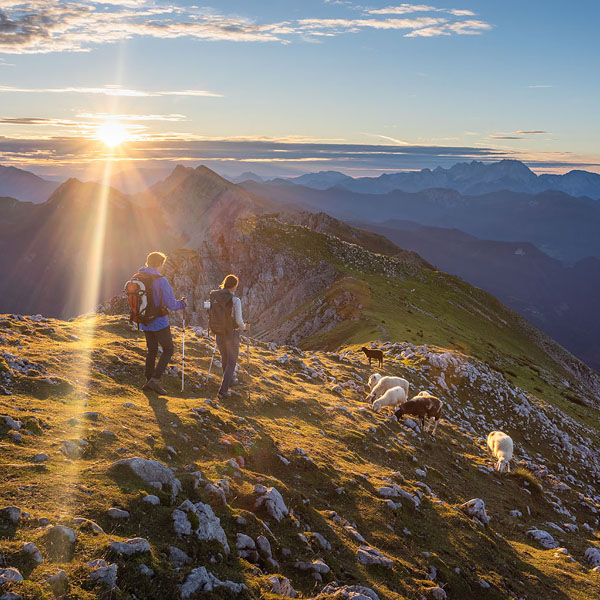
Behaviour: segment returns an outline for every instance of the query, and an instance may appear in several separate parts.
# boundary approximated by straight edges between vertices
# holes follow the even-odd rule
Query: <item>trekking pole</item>
[[[213,349],[212,355],[209,367],[208,374],[210,374],[214,360],[216,350],[217,346],[216,339],[216,334],[215,336],[215,343]]]
[[[184,392],[185,370],[185,310],[183,310],[182,317],[182,373],[181,388],[181,392]]]

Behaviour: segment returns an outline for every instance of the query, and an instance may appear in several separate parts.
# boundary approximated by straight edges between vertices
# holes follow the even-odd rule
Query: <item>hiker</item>
[[[225,277],[218,290],[210,291],[210,329],[216,334],[216,343],[220,352],[223,371],[223,378],[218,393],[219,398],[231,397],[229,388],[232,384],[239,352],[240,330],[248,331],[249,325],[243,321],[242,314],[241,301],[235,294],[239,284],[239,280],[237,276],[230,274]]]
[[[133,278],[145,280],[152,285],[147,286],[149,291],[148,295],[153,305],[146,312],[146,317],[138,323],[140,328],[144,331],[147,345],[147,353],[145,367],[146,382],[142,389],[154,391],[162,395],[166,393],[161,384],[161,378],[173,354],[174,348],[171,331],[169,323],[168,310],[182,310],[186,308],[186,297],[176,301],[172,288],[162,272],[167,256],[160,252],[151,252],[147,257],[145,264]],[[162,353],[157,365],[155,365],[159,344],[162,349]]]

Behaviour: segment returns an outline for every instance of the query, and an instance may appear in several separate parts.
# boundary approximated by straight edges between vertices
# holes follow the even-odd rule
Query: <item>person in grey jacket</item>
[[[231,274],[226,276],[220,286],[223,294],[231,294],[232,307],[231,311],[232,327],[227,327],[224,331],[216,332],[216,341],[221,357],[223,372],[223,378],[218,393],[219,398],[231,397],[231,393],[229,389],[233,381],[236,366],[239,354],[240,332],[249,330],[249,325],[243,321],[242,312],[241,301],[235,294],[239,284],[239,278]]]

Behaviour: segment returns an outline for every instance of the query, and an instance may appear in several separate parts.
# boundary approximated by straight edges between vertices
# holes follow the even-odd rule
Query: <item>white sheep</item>
[[[494,458],[498,458],[495,468],[497,471],[501,473],[505,471],[510,472],[510,461],[513,455],[513,441],[511,437],[500,431],[493,431],[488,435],[487,444]]]
[[[375,385],[382,379],[382,375],[378,373],[374,373],[369,377],[368,382],[369,390],[372,391]]]
[[[406,398],[408,398],[409,389],[410,385],[408,381],[400,377],[385,376],[381,377],[379,379],[371,390],[366,400],[366,401],[371,403],[383,395],[389,390],[395,387],[400,387],[404,389]],[[371,382],[371,377],[369,380],[369,385]]]
[[[397,386],[389,389],[372,403],[372,408],[378,414],[383,406],[388,406],[395,407],[407,401],[407,394],[404,388],[405,387]]]

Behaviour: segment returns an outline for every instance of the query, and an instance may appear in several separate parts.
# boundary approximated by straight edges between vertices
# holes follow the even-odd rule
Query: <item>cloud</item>
[[[526,86],[530,89],[542,89],[555,87],[552,85],[528,85],[530,86]]]
[[[171,167],[178,162],[207,165],[218,170],[248,170],[254,164],[270,173],[289,173],[328,169],[333,169],[362,174],[410,170],[440,166],[448,167],[460,162],[475,160],[487,162],[508,158],[524,160],[530,167],[551,170],[566,170],[576,168],[600,170],[600,157],[571,155],[567,153],[531,152],[499,148],[492,146],[396,145],[357,144],[310,141],[292,136],[280,140],[270,138],[246,139],[190,139],[165,135],[158,139],[145,138],[127,143],[120,159],[133,164],[143,164],[144,168]],[[0,137],[0,163],[63,174],[66,178],[101,164],[107,155],[107,149],[95,140],[82,137],[62,137],[21,139]]]
[[[516,134],[527,135],[542,135],[549,134],[549,132],[548,131],[538,130],[531,130],[527,131],[519,131],[515,132]]]
[[[464,21],[460,18],[475,15],[471,11],[460,9],[442,9],[422,4],[402,4],[381,9],[368,9],[352,7],[363,11],[364,18],[352,19],[330,18],[307,18],[261,23],[249,17],[224,15],[212,8],[151,3],[143,0],[111,0],[107,2],[62,2],[2,0],[0,4],[0,53],[11,54],[90,51],[94,46],[141,37],[164,39],[186,38],[202,41],[263,42],[290,43],[293,39],[310,40],[357,32],[364,29],[387,30],[411,30],[407,37],[429,37],[433,35],[478,34],[491,27],[479,20]],[[404,18],[398,16],[428,13],[418,17]],[[435,34],[431,27],[443,25]]]
[[[204,90],[177,90],[155,91],[129,89],[114,85],[108,85],[101,87],[73,87],[51,88],[28,88],[8,86],[0,86],[0,93],[25,93],[44,94],[48,93],[67,94],[83,94],[134,97],[186,96],[221,97],[223,96],[217,93]]]
[[[76,117],[85,119],[100,120],[131,121],[157,121],[175,122],[186,121],[187,119],[185,115],[177,114],[126,114],[104,113],[78,113]]]

